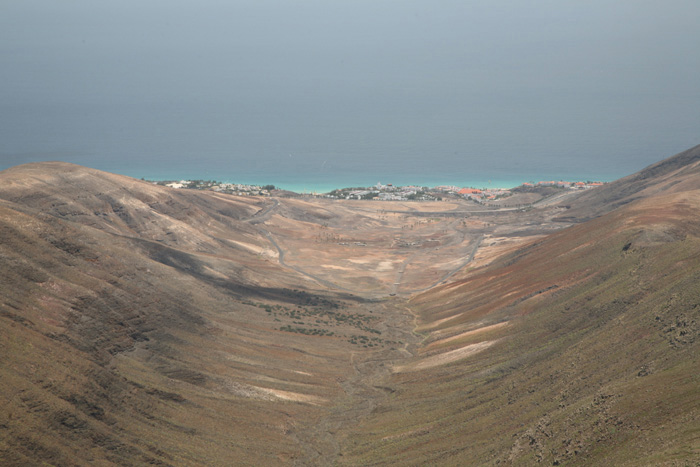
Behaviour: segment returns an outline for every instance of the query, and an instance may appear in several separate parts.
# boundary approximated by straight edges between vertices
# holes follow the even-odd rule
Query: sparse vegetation
[[[700,298],[700,228],[695,221],[700,204],[696,149],[614,185],[567,200],[567,206],[533,206],[526,212],[492,210],[454,198],[443,203],[402,202],[367,208],[375,203],[311,199],[266,199],[169,189],[60,163],[35,164],[0,173],[0,418],[0,460],[6,465],[202,465],[494,465],[659,465],[690,465],[698,459]],[[359,238],[356,243],[314,242],[314,238]]]

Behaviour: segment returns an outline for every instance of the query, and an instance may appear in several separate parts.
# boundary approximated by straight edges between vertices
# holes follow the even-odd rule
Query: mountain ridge
[[[697,345],[700,340],[700,179],[697,168],[697,147],[679,159],[692,161],[669,172],[681,172],[682,184],[626,201],[613,210],[607,193],[593,211],[608,210],[606,214],[548,235],[471,271],[467,277],[412,297],[408,305],[417,312],[417,331],[423,335],[423,344],[413,361],[406,362],[390,380],[402,393],[384,407],[380,415],[370,416],[355,436],[355,447],[344,454],[356,464],[458,463],[524,465],[545,462],[550,464],[689,465],[700,460],[700,413]],[[630,176],[610,188],[615,200],[621,192],[636,194],[674,181],[662,162],[641,175]],[[463,349],[471,352],[467,358],[451,363],[448,357]],[[425,379],[440,397],[426,392]],[[653,173],[661,173],[661,181],[648,178]],[[407,404],[414,415],[406,415]],[[419,368],[420,378],[412,375]]]
[[[700,460],[698,348],[700,325],[700,150],[698,146],[562,205],[520,214],[525,219],[485,217],[443,218],[433,203],[411,218],[407,209],[376,211],[376,204],[247,198],[160,187],[138,180],[59,162],[30,164],[0,172],[0,401],[0,457],[7,466],[39,462],[58,465],[130,464],[195,465],[238,463],[277,465],[554,464],[689,465]],[[457,262],[460,267],[448,281],[421,293],[390,297],[377,292],[409,275],[416,290],[444,275]],[[547,235],[530,224],[560,219]],[[341,235],[353,236],[366,245],[346,245]],[[509,238],[508,227],[520,234]]]
[[[584,193],[572,202],[565,216],[560,220],[570,220],[585,221],[599,216],[633,201],[660,191],[690,189],[696,189],[695,181],[693,177],[700,169],[700,145],[698,145],[647,167],[635,173],[609,183],[599,189]]]

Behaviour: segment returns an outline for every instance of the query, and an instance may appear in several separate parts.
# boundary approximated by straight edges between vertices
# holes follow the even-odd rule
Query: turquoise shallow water
[[[220,182],[264,185],[271,184],[277,187],[299,193],[326,193],[338,188],[374,186],[378,183],[399,186],[411,185],[433,187],[443,185],[480,188],[510,188],[521,185],[525,182],[535,183],[542,180],[590,181],[611,181],[619,177],[615,175],[605,175],[585,173],[553,173],[543,170],[539,173],[507,174],[471,174],[409,173],[396,174],[371,172],[310,174],[306,173],[281,173],[274,171],[267,173],[238,173],[219,170],[192,169],[154,168],[145,171],[126,169],[117,172],[137,178],[143,178],[151,180],[179,180],[194,179],[215,180]]]

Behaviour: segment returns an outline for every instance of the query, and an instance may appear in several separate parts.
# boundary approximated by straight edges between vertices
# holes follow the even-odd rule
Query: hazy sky
[[[398,163],[424,170],[443,165],[488,170],[528,168],[534,163],[563,170],[594,166],[601,172],[623,175],[700,142],[700,2],[696,0],[575,0],[475,0],[231,0],[121,0],[3,0],[0,11],[0,168],[35,160],[62,159],[109,170],[137,172],[158,163],[188,165],[196,158],[209,166],[234,163],[260,170],[288,162],[291,153],[305,164],[345,170],[352,164],[383,160],[378,169]]]

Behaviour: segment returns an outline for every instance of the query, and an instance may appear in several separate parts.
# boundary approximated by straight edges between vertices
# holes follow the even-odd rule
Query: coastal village
[[[165,181],[151,181],[151,183],[172,188],[181,189],[190,189],[205,190],[242,196],[270,196],[271,191],[275,190],[275,185],[253,185],[219,182],[211,180],[189,180],[173,181],[167,180]]]
[[[604,182],[590,181],[541,181],[534,183],[527,182],[515,188],[478,188],[447,185],[431,187],[411,185],[403,186],[378,183],[374,186],[337,189],[327,193],[307,193],[301,194],[278,189],[273,185],[252,185],[200,180],[183,180],[179,181],[154,181],[150,183],[181,189],[191,189],[206,190],[241,196],[289,196],[322,197],[334,199],[353,200],[400,201],[441,201],[450,199],[461,198],[470,200],[480,204],[488,203],[507,198],[517,193],[540,191],[544,189],[553,190],[584,190],[602,186]]]

